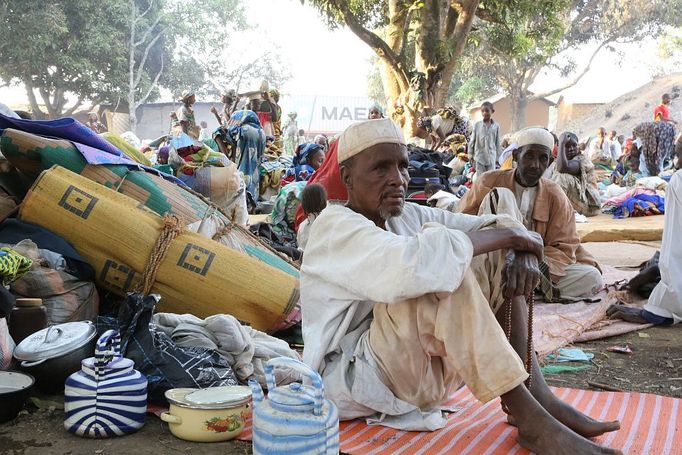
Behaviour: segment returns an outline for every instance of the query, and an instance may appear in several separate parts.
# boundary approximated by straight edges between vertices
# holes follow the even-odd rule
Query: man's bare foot
[[[577,433],[588,438],[599,436],[605,433],[615,431],[620,429],[620,423],[618,420],[612,421],[598,421],[582,413],[566,403],[565,403],[552,394],[552,397],[546,402],[540,401],[541,405],[555,418],[560,422]]]
[[[620,422],[616,420],[607,422],[598,421],[582,413],[576,409],[565,403],[552,394],[551,398],[545,398],[535,397],[541,405],[556,419],[561,423],[582,436],[590,438],[598,436],[608,432],[616,431],[620,429]],[[513,426],[517,426],[516,419],[511,414],[507,414],[507,422]]]
[[[600,446],[577,434],[562,424],[542,408],[534,412],[522,413],[517,420],[519,433],[516,441],[523,447],[539,455],[547,454],[556,455],[623,455],[620,451]]]

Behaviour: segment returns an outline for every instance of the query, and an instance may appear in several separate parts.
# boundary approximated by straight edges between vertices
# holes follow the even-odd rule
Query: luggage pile
[[[100,292],[110,292],[125,298],[127,293],[146,288],[147,293],[160,294],[159,310],[203,316],[222,313],[230,314],[259,330],[272,332],[286,328],[298,321],[298,266],[275,251],[248,231],[246,214],[235,201],[243,195],[243,183],[235,165],[225,158],[216,166],[194,166],[191,187],[179,179],[149,166],[142,153],[134,153],[121,143],[120,137],[111,140],[95,133],[73,119],[34,121],[0,117],[0,149],[6,160],[0,180],[6,199],[22,202],[19,210],[10,203],[0,214],[0,219],[15,214],[20,221],[36,225],[67,241],[87,264],[94,269],[93,280]]]

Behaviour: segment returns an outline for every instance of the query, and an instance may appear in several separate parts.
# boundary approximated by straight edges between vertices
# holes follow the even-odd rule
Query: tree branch
[[[456,9],[450,5],[445,20],[443,30],[443,39],[447,40],[453,37],[458,19],[459,15]]]
[[[138,15],[134,18],[133,23],[135,24],[145,16],[147,15],[152,8],[154,3],[154,0],[150,0],[148,8],[140,15]]]
[[[161,66],[159,71],[156,75],[149,89],[145,95],[136,102],[135,109],[140,105],[146,102],[149,97],[154,89],[158,86],[158,82],[162,73],[164,69],[164,60],[162,55],[161,62]]]
[[[532,101],[536,99],[543,98],[550,96],[565,90],[577,84],[587,73],[590,69],[592,63],[599,52],[608,44],[612,41],[612,38],[608,38],[601,43],[595,50],[591,56],[582,72],[578,74],[575,78],[568,83],[558,88],[537,94],[535,94],[528,99]]]
[[[407,74],[402,65],[398,57],[386,42],[377,35],[370,31],[360,24],[359,20],[353,15],[348,4],[345,0],[329,0],[330,4],[336,7],[343,17],[344,21],[353,33],[374,50],[378,57],[384,61],[391,69],[394,73],[401,87],[401,91],[406,92],[409,88],[409,82]]]
[[[163,16],[159,15],[155,20],[147,29],[140,40],[136,42],[135,43],[135,47],[139,46],[145,43],[154,29],[157,27]]]
[[[476,11],[479,4],[479,0],[463,0],[459,2],[452,1],[452,9],[454,9],[457,15],[457,20],[452,32],[451,40],[454,44],[449,61],[445,63],[442,73],[442,80],[447,81],[451,81],[460,56],[461,56],[465,48],[468,37],[472,27],[473,22],[476,16]],[[449,87],[443,87],[442,89],[445,93]]]
[[[25,81],[25,86],[28,98],[31,106],[32,112],[35,118],[40,118],[40,113],[42,112],[38,103],[34,92],[34,88],[31,82]],[[35,116],[38,115],[38,117]]]
[[[83,101],[80,97],[75,104],[70,108],[64,112],[64,115],[67,116],[72,115],[82,104]]]
[[[388,5],[389,14],[388,12],[389,23],[387,29],[387,34],[386,41],[390,48],[398,55],[402,55],[404,43],[406,42],[409,30],[409,23],[411,16],[412,8],[405,8],[405,2],[402,0],[389,0]]]
[[[132,87],[136,88],[138,87],[142,77],[144,73],[144,66],[148,57],[149,53],[151,49],[161,37],[163,33],[168,29],[166,28],[157,35],[150,41],[146,47],[143,55],[138,65],[137,70],[137,74],[135,78],[134,86]]]

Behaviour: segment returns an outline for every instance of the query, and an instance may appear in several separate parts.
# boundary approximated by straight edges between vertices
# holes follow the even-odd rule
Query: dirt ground
[[[567,363],[562,365],[589,366],[586,370],[545,375],[549,385],[594,390],[617,390],[642,392],[682,398],[682,326],[664,328],[651,328],[635,333],[573,345],[595,355],[591,363]],[[51,454],[94,455],[149,454],[159,455],[172,454],[188,454],[197,455],[221,453],[226,455],[251,453],[250,443],[234,442],[207,444],[185,442],[171,435],[167,425],[154,416],[149,416],[146,425],[137,433],[121,438],[102,440],[89,440],[70,435],[63,429],[63,412],[44,403],[39,408],[30,402],[15,421],[0,425],[0,454],[16,455]],[[587,249],[602,262],[627,269],[634,267],[650,257],[661,245],[657,242],[633,242],[628,245],[603,242],[586,244]],[[608,347],[630,345],[633,354],[621,354],[607,351]]]
[[[571,362],[562,365],[590,365],[589,369],[576,372],[567,372],[555,374],[545,374],[548,384],[556,386],[595,390],[603,390],[607,389],[642,392],[674,397],[682,399],[682,326],[656,327],[615,337],[576,344],[572,346],[595,355],[591,363]],[[607,351],[608,347],[630,345],[633,354],[623,354]]]

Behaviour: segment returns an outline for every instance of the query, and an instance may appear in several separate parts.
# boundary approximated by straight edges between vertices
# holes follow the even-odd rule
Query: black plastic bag
[[[121,351],[123,356],[134,361],[136,369],[148,377],[148,401],[154,403],[166,403],[164,391],[174,388],[202,388],[220,386],[238,385],[238,380],[230,365],[214,350],[204,348],[178,347],[168,335],[156,329],[155,325],[150,323],[155,307],[158,301],[158,296],[145,296],[141,294],[129,294],[125,302],[121,305],[117,319],[106,317],[97,318],[97,327],[100,334],[109,329],[119,330],[122,338]]]

